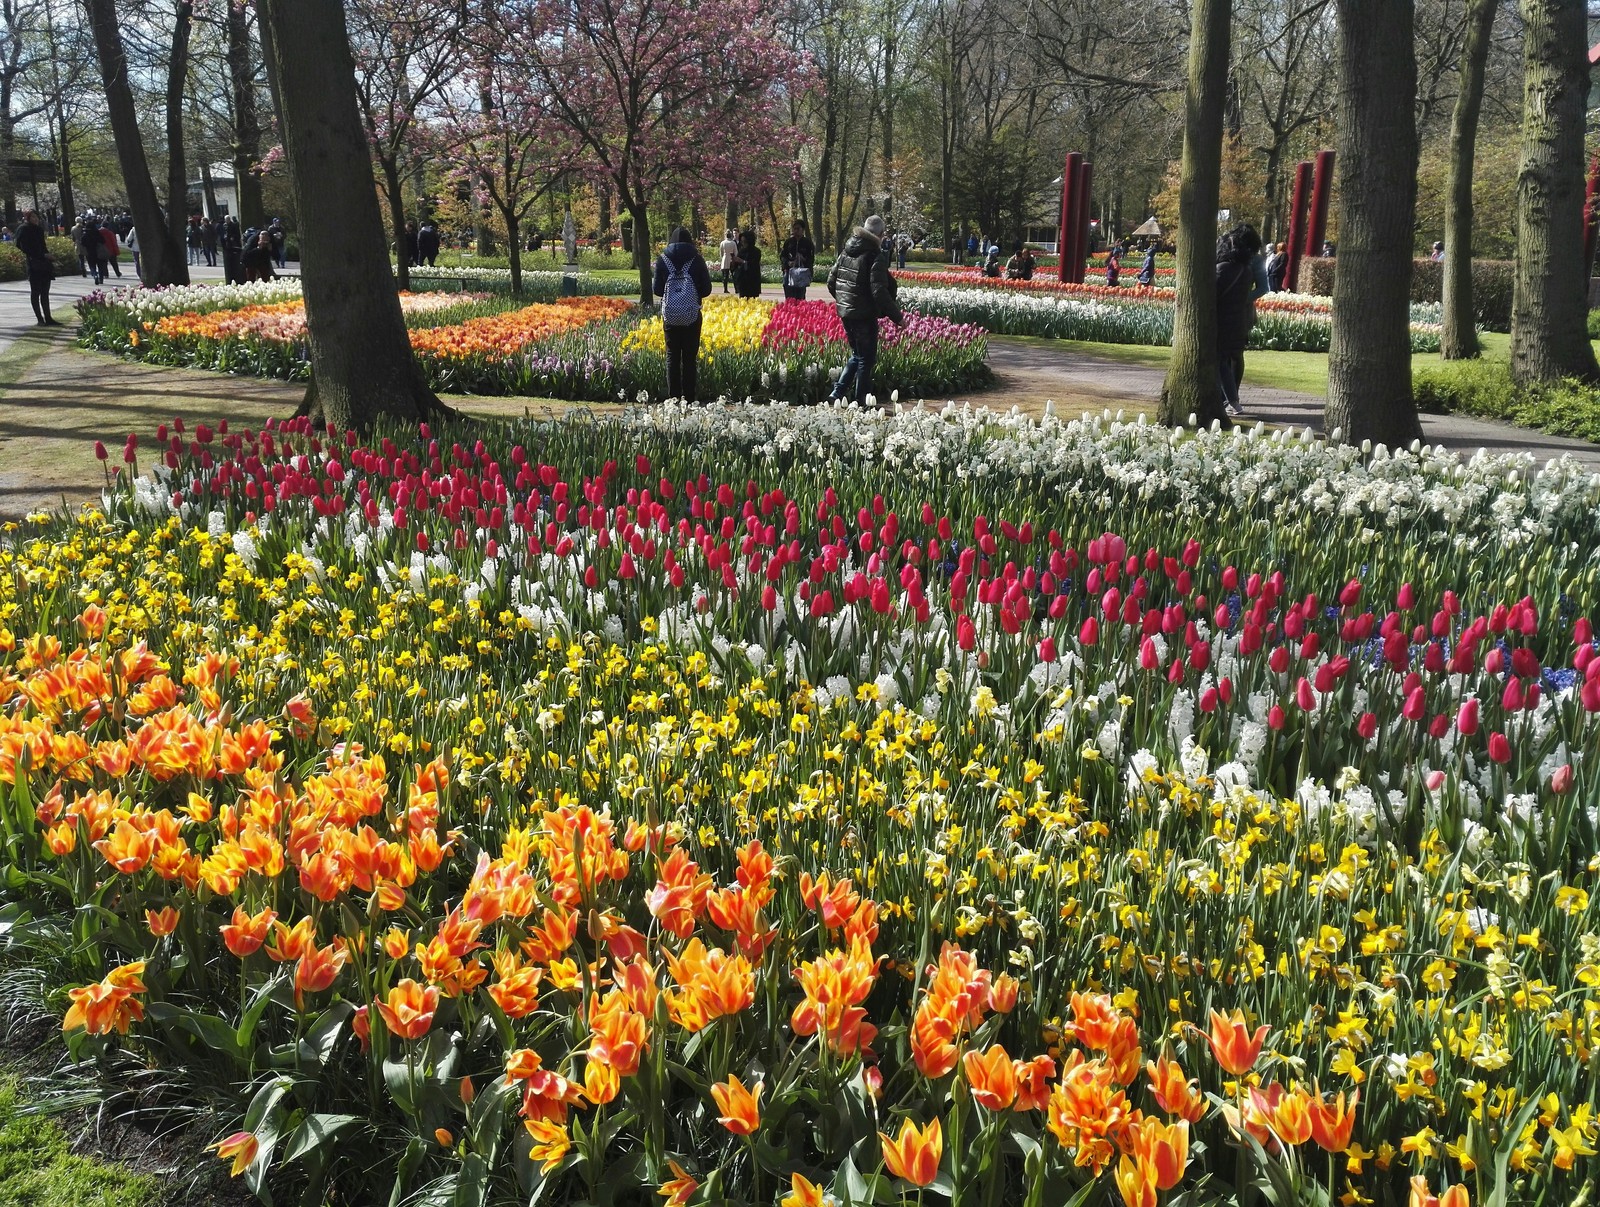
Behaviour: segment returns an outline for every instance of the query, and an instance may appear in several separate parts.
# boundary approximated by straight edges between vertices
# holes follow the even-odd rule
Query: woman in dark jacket
[[[740,236],[739,261],[735,271],[735,289],[738,296],[748,298],[759,298],[761,290],[761,249],[757,246],[755,230],[746,228]]]
[[[17,233],[15,241],[17,249],[25,257],[30,290],[30,300],[38,325],[60,325],[51,315],[50,290],[55,274],[53,264],[37,212],[30,210],[25,213],[24,221]]]
[[[244,283],[276,279],[273,264],[274,259],[270,232],[262,230],[241,255],[242,276]]]
[[[1243,414],[1239,402],[1239,388],[1244,369],[1244,352],[1255,320],[1254,307],[1255,276],[1253,262],[1261,247],[1260,238],[1253,228],[1246,225],[1237,228],[1218,241],[1216,273],[1219,368],[1220,386],[1226,409],[1230,415]]]
[[[780,254],[780,262],[783,272],[783,284],[785,299],[804,300],[814,274],[815,247],[809,236],[806,220],[797,218],[793,224],[791,236],[783,244]]]

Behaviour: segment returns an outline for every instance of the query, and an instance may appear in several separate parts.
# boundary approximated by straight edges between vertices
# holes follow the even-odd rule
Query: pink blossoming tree
[[[516,0],[502,9],[503,19],[522,25],[527,56],[520,65],[548,100],[551,118],[572,136],[587,174],[608,184],[633,223],[633,256],[639,272],[641,301],[651,300],[652,241],[648,209],[671,190],[679,198],[749,192],[753,178],[770,177],[776,164],[792,158],[797,139],[786,118],[785,95],[804,85],[799,58],[776,36],[769,8],[756,0],[730,0],[711,6],[692,0]]]

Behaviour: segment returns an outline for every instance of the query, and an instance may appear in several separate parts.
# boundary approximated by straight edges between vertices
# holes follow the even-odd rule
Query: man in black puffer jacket
[[[871,389],[871,378],[876,359],[880,318],[887,318],[903,328],[906,321],[896,299],[897,285],[888,270],[888,258],[882,254],[885,223],[881,216],[873,215],[853,234],[829,272],[827,283],[833,297],[852,352],[828,400],[837,401],[849,397],[863,406]]]
[[[1239,388],[1244,368],[1244,352],[1255,320],[1253,259],[1261,248],[1260,237],[1252,227],[1243,224],[1219,240],[1216,259],[1216,294],[1219,367],[1219,383],[1227,413],[1240,416]]]

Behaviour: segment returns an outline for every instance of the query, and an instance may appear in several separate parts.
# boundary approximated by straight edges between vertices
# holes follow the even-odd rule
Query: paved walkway
[[[1155,410],[1165,375],[1164,368],[1109,361],[1061,347],[1009,341],[1001,337],[991,339],[991,363],[1004,390],[1014,382],[1029,399],[1043,389],[1055,388],[1056,414],[1070,414],[1080,401],[1095,410],[1105,406]],[[1600,445],[1554,436],[1504,423],[1455,415],[1422,415],[1423,436],[1428,444],[1443,445],[1468,458],[1481,447],[1492,453],[1530,453],[1541,462],[1564,454],[1571,455],[1596,473],[1600,473]],[[1240,391],[1247,421],[1322,430],[1324,397],[1250,384],[1247,353],[1245,381]]]

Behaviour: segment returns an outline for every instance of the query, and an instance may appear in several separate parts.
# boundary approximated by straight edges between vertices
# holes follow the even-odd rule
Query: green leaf
[[[483,1156],[476,1152],[469,1152],[464,1159],[456,1180],[452,1203],[453,1207],[482,1207],[486,1200],[489,1186],[489,1167]]]
[[[341,1001],[333,1004],[319,1017],[298,1044],[298,1054],[302,1063],[307,1064],[320,1071],[327,1061],[343,1032],[344,1027],[354,1012],[354,1007],[349,1001]]]
[[[413,1138],[409,1143],[397,1166],[388,1207],[398,1207],[405,1197],[406,1186],[425,1156],[426,1148],[421,1138]]]
[[[314,1113],[306,1116],[287,1136],[282,1159],[285,1163],[294,1161],[319,1148],[326,1142],[360,1121],[357,1116],[344,1114]]]

